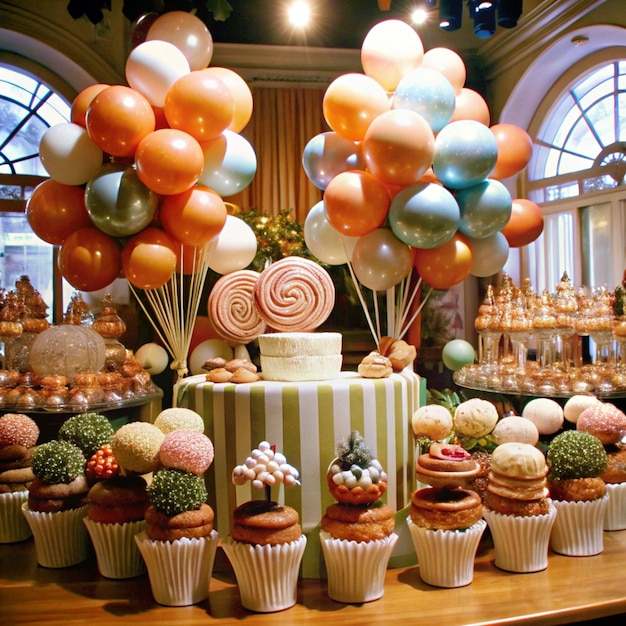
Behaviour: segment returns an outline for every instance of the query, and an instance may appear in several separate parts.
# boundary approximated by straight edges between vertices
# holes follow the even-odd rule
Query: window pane
[[[589,287],[595,287],[608,286],[612,288],[613,278],[612,238],[611,233],[612,229],[610,207],[609,203],[599,204],[581,208],[580,213],[583,252],[582,256],[583,264],[582,269],[583,273],[582,280],[583,284]]]

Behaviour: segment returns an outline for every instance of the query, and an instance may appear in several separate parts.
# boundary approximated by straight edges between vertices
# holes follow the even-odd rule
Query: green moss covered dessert
[[[60,440],[68,441],[80,448],[83,452],[84,456],[89,457],[95,453],[102,445],[111,443],[114,434],[114,430],[108,419],[105,416],[95,412],[86,412],[72,417],[65,421],[60,427],[58,436]]]
[[[194,474],[174,469],[162,469],[155,474],[148,490],[153,507],[158,511],[166,515],[171,516],[188,511],[199,509],[202,504],[206,502],[208,495],[204,481],[201,477]]]
[[[550,470],[550,478],[557,480],[588,478],[598,477],[607,467],[607,455],[604,447],[598,438],[590,434],[580,431],[570,430],[557,435],[550,444],[547,454],[547,459]]]
[[[58,440],[52,440],[37,447],[32,459],[32,469],[35,476],[42,482],[48,484],[68,484],[85,473],[86,461],[81,449],[68,441]]]

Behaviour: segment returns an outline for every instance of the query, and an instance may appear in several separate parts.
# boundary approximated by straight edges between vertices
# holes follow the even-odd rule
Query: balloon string
[[[424,298],[417,309],[412,316],[410,320],[400,335],[400,339],[404,336],[417,317],[421,312],[427,301],[433,291],[433,287],[429,287],[425,297]]]
[[[363,296],[361,288],[355,274],[350,260],[348,260],[347,265],[349,269],[351,277],[365,316],[372,336],[377,346],[380,344],[380,334],[375,331],[369,310]]]

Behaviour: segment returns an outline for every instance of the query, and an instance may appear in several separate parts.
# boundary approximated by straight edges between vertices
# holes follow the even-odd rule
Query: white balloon
[[[151,375],[156,375],[162,373],[166,368],[169,362],[169,356],[166,350],[161,345],[151,342],[143,345],[136,350],[135,355],[136,358]]]
[[[163,108],[166,95],[169,89],[176,80],[190,72],[189,63],[181,50],[171,43],[159,40],[150,40],[142,43],[133,49],[128,57],[125,68],[126,78],[130,86],[144,96],[154,107]]]
[[[207,372],[202,367],[207,360],[212,358],[221,357],[228,361],[232,360],[234,355],[233,351],[224,340],[218,339],[209,339],[198,344],[191,354],[188,363],[188,368],[192,375],[199,375]]]
[[[257,251],[257,242],[255,233],[245,221],[235,216],[228,215],[224,226],[218,236],[211,241],[208,256],[208,266],[214,271],[220,274],[227,274],[245,268],[253,261]]]
[[[311,253],[319,260],[330,265],[340,265],[348,262],[348,258],[343,243],[342,236],[328,221],[325,214],[324,206],[324,202],[320,201],[312,207],[306,217],[303,230],[305,242]]]
[[[499,272],[508,260],[509,250],[509,245],[507,240],[502,232],[497,232],[483,239],[468,239],[470,248],[472,252],[472,268],[470,273],[474,276],[479,277],[486,277],[491,276]]]
[[[61,123],[50,127],[46,130],[41,138],[39,148],[39,156],[42,164],[52,179],[60,183],[68,185],[82,185],[91,179],[103,163],[103,152],[90,138],[86,129],[74,123]]]

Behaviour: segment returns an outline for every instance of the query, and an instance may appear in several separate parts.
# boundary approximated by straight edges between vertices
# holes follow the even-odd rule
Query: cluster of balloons
[[[143,16],[139,36],[124,66],[128,85],[93,84],[78,94],[71,106],[71,121],[51,126],[40,139],[39,157],[50,178],[36,187],[26,205],[27,218],[34,233],[48,243],[60,246],[58,260],[61,274],[75,288],[84,292],[102,289],[122,275],[138,289],[156,289],[166,284],[176,272],[191,273],[199,269],[199,251],[209,244],[208,266],[221,274],[248,266],[256,254],[257,243],[253,231],[243,220],[229,214],[224,199],[248,187],[257,170],[255,150],[240,133],[251,118],[253,105],[252,94],[245,80],[231,69],[209,66],[213,53],[213,38],[204,23],[191,12],[173,11]]]
[[[425,283],[436,289],[448,289],[471,275],[482,277],[495,274],[507,263],[510,247],[520,247],[534,241],[543,231],[543,220],[539,206],[525,199],[514,199],[502,181],[525,169],[532,155],[532,140],[524,130],[512,124],[490,124],[490,112],[484,99],[476,91],[465,87],[466,69],[460,56],[448,48],[434,48],[425,52],[419,34],[403,21],[391,19],[376,24],[366,35],[361,50],[362,71],[341,75],[328,86],[323,99],[323,113],[330,130],[311,138],[303,150],[302,163],[309,180],[324,192],[323,199],[309,210],[304,227],[305,243],[319,260],[336,266],[350,261],[358,281],[374,291],[384,291],[400,283],[415,268]]]

